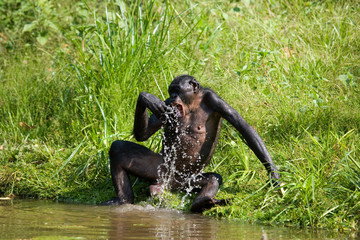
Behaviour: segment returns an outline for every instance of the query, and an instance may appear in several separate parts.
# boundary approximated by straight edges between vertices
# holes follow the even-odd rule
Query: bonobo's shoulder
[[[216,92],[209,88],[204,88],[203,91],[203,102],[208,106],[215,111],[221,111],[224,107],[228,105]]]
[[[202,88],[203,95],[206,97],[218,97],[217,93],[211,89],[209,88]]]
[[[222,100],[220,96],[213,90],[209,88],[203,88],[202,90],[204,98],[205,101],[209,101],[211,102],[215,101],[217,102],[218,100]]]

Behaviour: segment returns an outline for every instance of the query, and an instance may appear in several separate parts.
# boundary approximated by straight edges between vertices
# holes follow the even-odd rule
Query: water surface
[[[177,211],[157,208],[150,206],[129,205],[117,206],[101,206],[57,203],[50,201],[22,200],[0,201],[0,239],[238,239],[255,240],[316,239],[346,239],[346,236],[335,233],[324,231],[315,233],[293,228],[266,226],[255,224],[248,224],[232,220],[218,220],[198,214],[187,214]]]

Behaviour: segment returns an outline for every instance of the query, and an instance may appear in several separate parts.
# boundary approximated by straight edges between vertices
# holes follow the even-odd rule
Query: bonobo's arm
[[[137,103],[135,113],[134,127],[133,131],[136,141],[145,141],[157,131],[161,128],[162,124],[164,123],[160,120],[165,112],[171,111],[170,107],[165,105],[164,101],[153,95],[148,93],[143,92],[138,95]],[[147,107],[153,114],[148,119]]]
[[[240,114],[227,103],[222,99],[215,93],[210,90],[209,89],[205,95],[206,101],[211,109],[219,113],[225,119],[230,123],[239,131],[246,141],[248,145],[265,167],[269,174],[272,179],[277,179],[281,178],[278,171],[263,141],[259,135],[244,119]],[[277,184],[276,180],[275,180],[274,184]]]

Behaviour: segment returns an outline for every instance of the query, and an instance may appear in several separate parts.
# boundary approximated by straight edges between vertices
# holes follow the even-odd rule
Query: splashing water
[[[163,122],[168,131],[171,131],[172,140],[170,144],[165,140],[167,140],[164,132],[162,133],[163,143],[163,150],[162,152],[164,161],[158,168],[160,194],[156,196],[156,197],[159,202],[155,205],[158,207],[163,206],[167,207],[168,202],[171,200],[169,194],[167,194],[171,189],[171,187],[174,183],[181,186],[181,188],[185,193],[181,200],[180,204],[177,207],[177,209],[184,207],[186,199],[191,196],[193,190],[201,187],[194,184],[201,175],[203,168],[197,173],[193,173],[186,170],[184,165],[184,171],[180,171],[180,170],[176,168],[176,161],[181,158],[182,159],[190,159],[193,157],[187,155],[186,150],[180,152],[182,142],[180,137],[186,133],[180,131],[181,124],[179,120],[176,116],[175,110],[165,113],[165,118]],[[198,163],[202,160],[199,157],[196,162]]]

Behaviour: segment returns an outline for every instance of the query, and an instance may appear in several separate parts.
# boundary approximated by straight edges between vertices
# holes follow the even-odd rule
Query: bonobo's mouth
[[[176,114],[176,116],[180,118],[184,116],[185,114],[183,107],[181,104],[177,104],[173,106]]]

